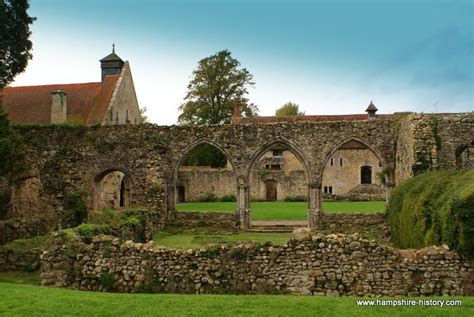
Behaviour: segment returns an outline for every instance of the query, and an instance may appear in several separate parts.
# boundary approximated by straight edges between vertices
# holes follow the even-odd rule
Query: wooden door
[[[265,182],[266,188],[266,200],[269,201],[276,201],[277,199],[277,181],[273,180],[268,180]]]

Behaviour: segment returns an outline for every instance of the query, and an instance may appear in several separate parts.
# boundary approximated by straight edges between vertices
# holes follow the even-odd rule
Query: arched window
[[[370,166],[362,166],[361,169],[360,174],[361,172],[361,184],[372,184],[372,167]]]

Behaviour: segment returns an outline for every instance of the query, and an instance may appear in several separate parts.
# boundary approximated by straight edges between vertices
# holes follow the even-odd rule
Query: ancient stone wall
[[[152,243],[139,244],[107,236],[96,237],[92,244],[76,243],[65,245],[62,237],[58,236],[56,246],[42,255],[42,285],[85,290],[110,290],[123,292],[216,293],[249,294],[288,294],[354,296],[396,296],[467,295],[468,286],[473,284],[474,269],[456,253],[440,247],[432,247],[419,250],[399,250],[363,239],[358,236],[330,235],[310,236],[308,232],[300,231],[286,245],[256,244],[222,245],[196,250],[169,249],[158,247]]]
[[[28,201],[12,197],[8,212],[9,218],[28,220],[34,215],[38,218],[43,218],[45,214],[54,217],[56,227],[66,227],[72,224],[73,212],[65,207],[65,198],[71,192],[80,192],[89,209],[93,209],[97,194],[96,180],[100,174],[116,171],[122,171],[129,181],[129,206],[150,206],[168,216],[175,208],[175,188],[178,182],[178,169],[182,160],[191,149],[200,144],[206,143],[214,145],[225,153],[236,176],[238,189],[237,204],[242,224],[246,225],[251,217],[248,213],[252,188],[250,181],[253,166],[264,154],[276,146],[290,150],[302,163],[307,180],[310,206],[310,224],[313,228],[318,222],[316,213],[321,207],[320,195],[322,190],[323,168],[334,153],[340,146],[351,140],[364,144],[376,154],[389,177],[388,184],[394,186],[394,175],[399,175],[399,180],[409,177],[411,145],[404,150],[404,159],[395,164],[397,151],[406,140],[409,145],[413,137],[414,157],[421,151],[434,152],[432,163],[444,168],[456,166],[456,149],[471,140],[474,133],[474,117],[470,114],[454,114],[450,115],[439,115],[436,126],[432,122],[432,117],[425,115],[410,115],[395,120],[387,119],[363,121],[299,122],[290,123],[194,126],[127,125],[92,127],[73,126],[17,127],[25,142],[28,172],[28,176],[9,180],[8,185],[19,188],[20,196],[39,200],[40,203],[31,205]],[[402,137],[400,128],[404,124],[410,127],[407,133]],[[421,131],[433,131],[432,136]],[[402,173],[395,171],[403,167]]]

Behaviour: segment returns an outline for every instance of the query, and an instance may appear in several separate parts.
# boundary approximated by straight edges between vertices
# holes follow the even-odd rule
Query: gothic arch
[[[104,178],[112,173],[116,172],[120,172],[124,175],[120,181],[120,191],[119,189],[120,198],[124,201],[120,201],[119,205],[126,208],[131,207],[131,202],[132,186],[131,175],[130,171],[124,168],[120,167],[109,167],[104,169],[103,169],[96,173],[93,179],[93,190],[92,209],[95,210],[101,209],[101,198],[103,182]]]
[[[299,161],[303,164],[306,176],[308,183],[310,182],[310,170],[308,160],[306,156],[302,150],[292,142],[282,137],[272,139],[263,145],[256,151],[254,153],[247,167],[246,176],[246,181],[248,182],[253,167],[261,157],[275,145],[282,145],[286,146],[291,153],[297,157]]]

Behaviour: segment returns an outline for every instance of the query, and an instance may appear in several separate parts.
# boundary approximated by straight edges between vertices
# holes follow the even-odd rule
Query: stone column
[[[250,221],[250,200],[249,187],[250,186],[246,185],[245,178],[241,176],[238,180],[238,188],[237,207],[237,211],[240,222],[240,228],[246,230],[250,229],[251,224]]]
[[[391,200],[391,195],[392,191],[395,186],[395,183],[391,181],[387,181],[386,186],[386,205],[388,206]]]
[[[311,229],[320,229],[322,224],[321,225],[323,211],[322,210],[322,199],[321,184],[316,183],[312,183],[308,185],[309,189],[309,197],[308,220],[308,227]]]

